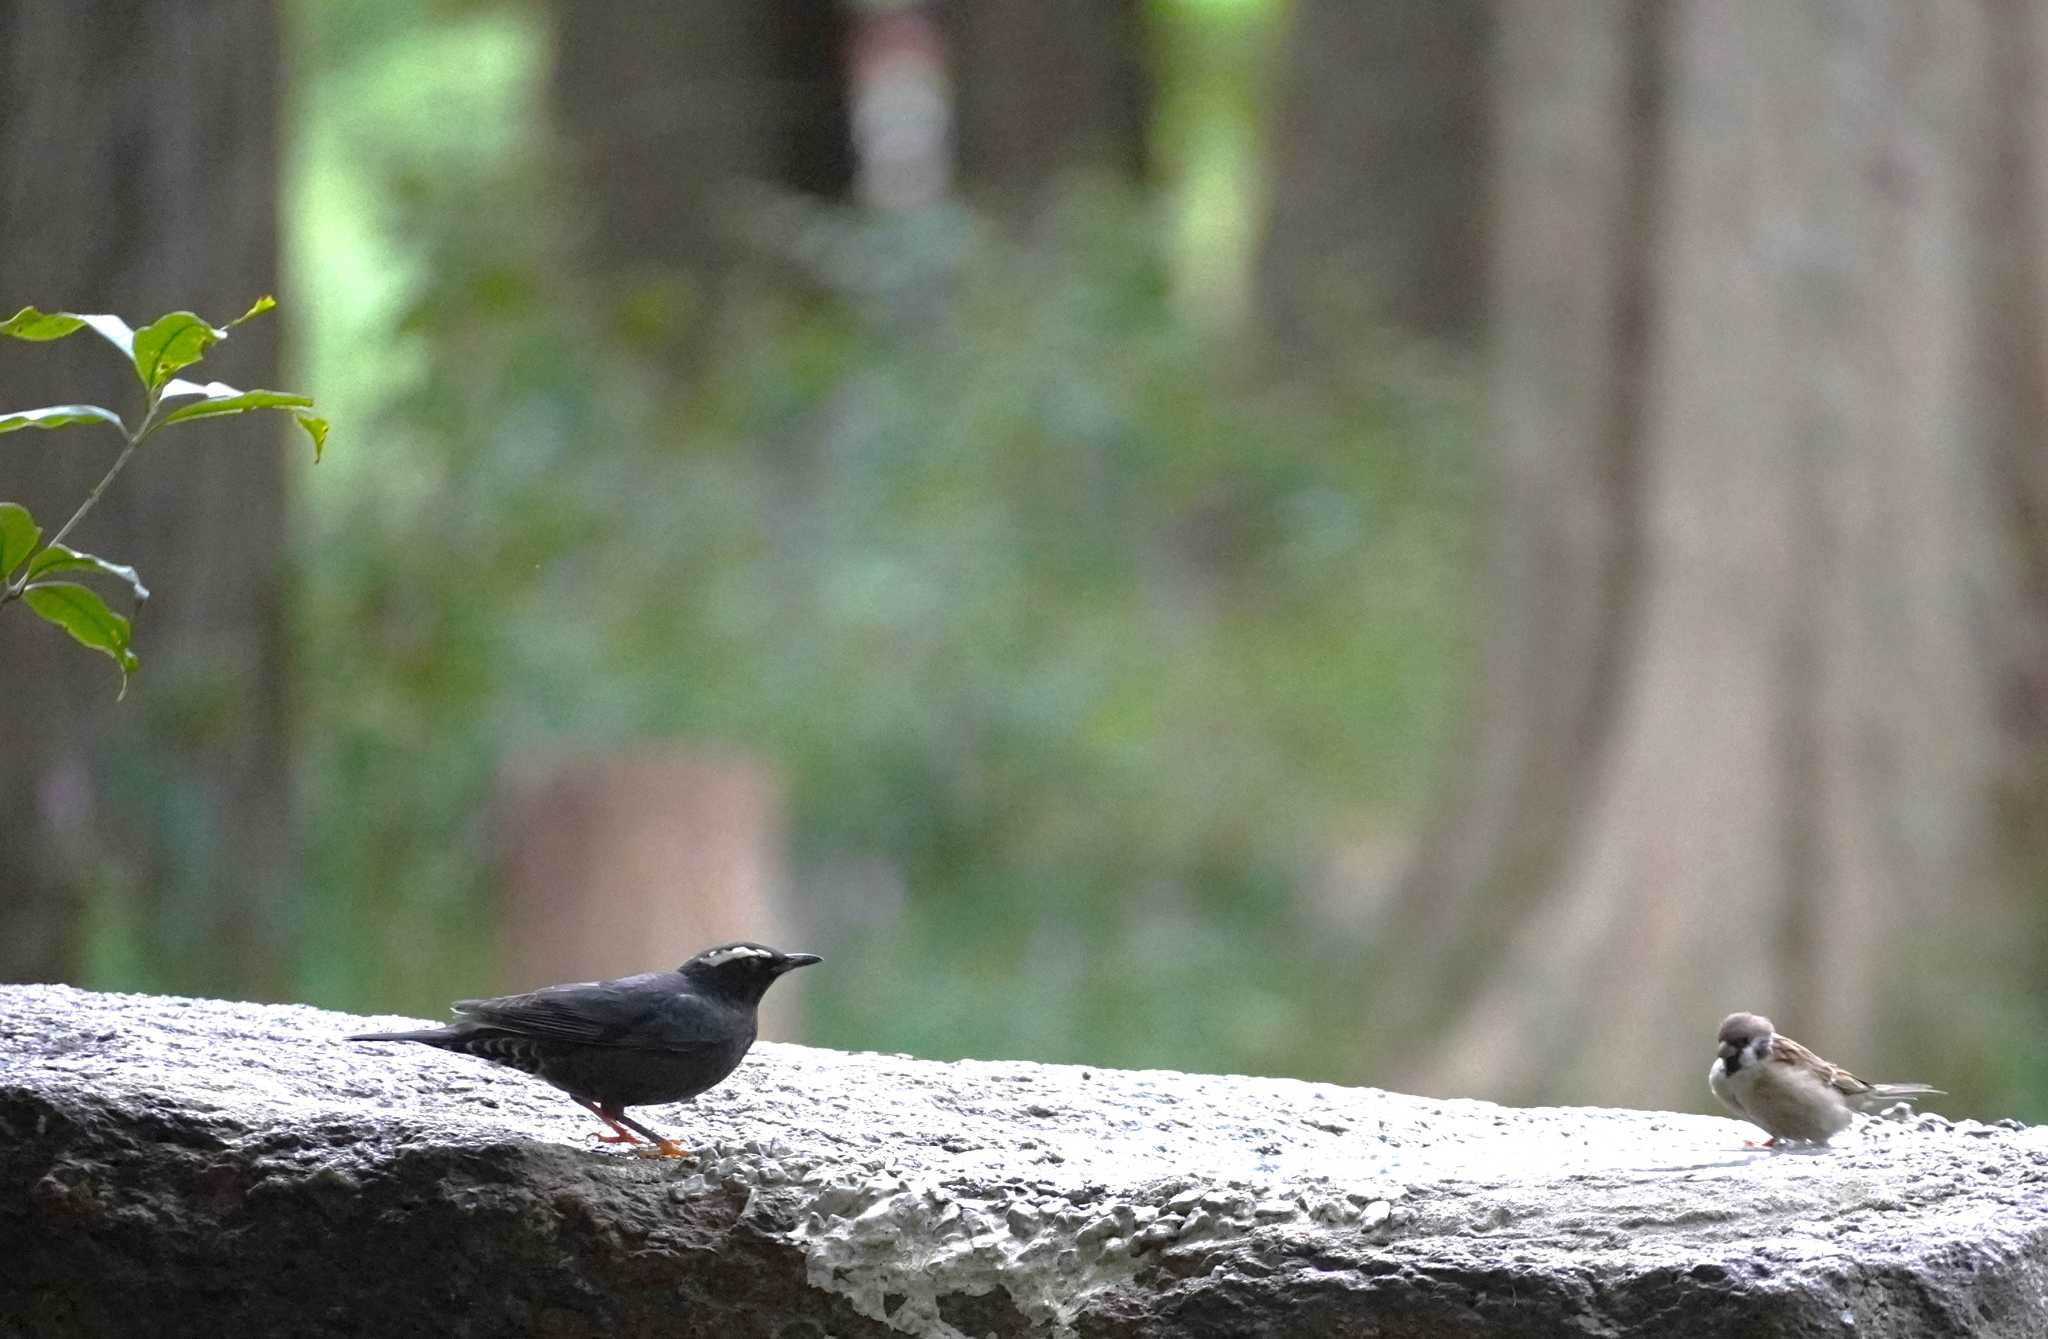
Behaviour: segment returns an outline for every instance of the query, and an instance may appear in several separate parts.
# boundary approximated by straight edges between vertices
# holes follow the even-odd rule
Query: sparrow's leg
[[[587,1099],[572,1094],[572,1100],[583,1106],[612,1129],[612,1134],[594,1134],[590,1137],[602,1143],[625,1144],[636,1144],[642,1141],[622,1127],[617,1119],[606,1112],[597,1104]]]
[[[660,1135],[626,1115],[622,1109],[614,1108],[609,1110],[599,1110],[598,1114],[615,1128],[621,1124],[644,1137],[654,1145],[653,1149],[635,1150],[643,1155],[667,1158],[679,1158],[692,1156],[689,1151],[676,1142]]]

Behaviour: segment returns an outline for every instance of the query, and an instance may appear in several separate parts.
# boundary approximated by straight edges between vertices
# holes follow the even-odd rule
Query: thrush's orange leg
[[[596,1104],[584,1098],[572,1095],[572,1099],[584,1107],[611,1128],[614,1133],[608,1134],[597,1133],[590,1136],[600,1142],[618,1144],[636,1144],[642,1141],[623,1127]]]

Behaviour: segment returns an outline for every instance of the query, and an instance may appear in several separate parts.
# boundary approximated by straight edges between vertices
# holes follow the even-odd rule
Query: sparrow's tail
[[[1892,1083],[1888,1084],[1873,1084],[1857,1098],[1858,1106],[1873,1108],[1903,1100],[1908,1101],[1930,1096],[1945,1096],[1946,1092],[1928,1085],[1916,1083]]]

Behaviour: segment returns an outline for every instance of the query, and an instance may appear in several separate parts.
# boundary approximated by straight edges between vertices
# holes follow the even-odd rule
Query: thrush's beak
[[[819,955],[804,953],[791,953],[785,955],[780,965],[780,972],[784,973],[802,967],[819,963],[823,960]]]

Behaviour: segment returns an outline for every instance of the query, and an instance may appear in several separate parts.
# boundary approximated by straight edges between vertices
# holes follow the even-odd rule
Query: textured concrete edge
[[[353,1135],[337,1125],[258,1138],[180,1110],[64,1109],[20,1086],[0,1090],[0,1257],[18,1263],[0,1279],[0,1335],[14,1317],[24,1335],[183,1333],[194,1317],[163,1285],[175,1278],[189,1304],[257,1333],[271,1326],[311,1334],[416,1328],[425,1308],[460,1303],[468,1333],[540,1325],[567,1335],[649,1323],[680,1334],[984,1335],[1069,1334],[1085,1339],[1247,1333],[1282,1323],[1301,1335],[1351,1333],[1368,1315],[1382,1336],[1448,1333],[1704,1335],[1753,1330],[1792,1335],[2040,1334],[2048,1288],[2048,1238],[2033,1230],[1970,1245],[1936,1244],[1934,1260],[1904,1259],[1783,1280],[1713,1264],[1616,1272],[1564,1257],[1488,1258],[1480,1241],[1404,1254],[1393,1218],[1370,1227],[1256,1226],[1227,1213],[1202,1232],[1146,1248],[1143,1221],[1218,1195],[1158,1186],[1159,1204],[1107,1198],[1003,1229],[976,1220],[978,1202],[1003,1203],[1005,1188],[903,1184],[857,1201],[810,1183],[753,1184],[734,1157],[690,1171],[607,1158],[524,1140],[464,1148],[379,1145],[355,1172],[306,1162],[307,1148]],[[1957,1287],[1930,1290],[1929,1268]],[[323,1316],[301,1315],[317,1296]]]
[[[1365,1325],[1384,1339],[1451,1334],[1655,1336],[1664,1339],[1730,1334],[1918,1339],[1941,1335],[2036,1337],[2048,1331],[2048,1229],[2016,1230],[1966,1247],[1951,1241],[1930,1246],[1929,1254],[1777,1271],[1737,1259],[1635,1268],[1611,1255],[1496,1249],[1485,1240],[1404,1242],[1397,1231],[1284,1227],[1232,1228],[1131,1260],[1098,1260],[1057,1279],[1072,1290],[1053,1303],[1041,1277],[1018,1295],[1016,1270],[993,1287],[982,1270],[947,1268],[923,1275],[913,1262],[875,1257],[863,1268],[833,1265],[837,1252],[811,1256],[811,1279],[854,1297],[858,1310],[916,1334],[982,1331],[970,1322],[1005,1314],[1039,1330],[994,1328],[996,1334],[1039,1332],[1089,1339],[1180,1339],[1190,1335],[1350,1335]],[[1061,1255],[1087,1249],[1076,1240]]]
[[[309,1144],[292,1133],[253,1137],[179,1114],[54,1107],[32,1091],[0,1085],[0,1260],[0,1336],[193,1334],[203,1322],[231,1321],[231,1333],[416,1333],[438,1315],[449,1332],[597,1334],[617,1326],[665,1327],[680,1314],[683,1334],[770,1333],[777,1327],[732,1325],[731,1317],[752,1313],[848,1336],[887,1333],[836,1294],[804,1286],[804,1252],[788,1238],[787,1208],[756,1201],[745,1186],[679,1189],[655,1167],[620,1166],[631,1175],[594,1177],[581,1151],[519,1140],[468,1147],[392,1146],[365,1139],[369,1154],[347,1169],[307,1159]],[[307,1133],[314,1142],[352,1137],[331,1124]]]
[[[1507,1109],[1271,1080],[976,1062],[959,1065],[771,1046],[695,1122],[722,1131],[692,1164],[654,1162],[577,1146],[557,1096],[516,1076],[323,1049],[359,1021],[291,1006],[242,1006],[30,987],[1,990],[0,1106],[0,1335],[192,1334],[231,1317],[233,1332],[797,1335],[1031,1335],[1444,1334],[2048,1335],[2048,1216],[2040,1139],[1936,1118],[1842,1154],[1745,1163],[1742,1175],[1671,1179],[1662,1157],[1551,1164],[1550,1156],[1620,1134],[1696,1149],[1704,1118],[1657,1113]],[[1309,1155],[1270,1177],[1220,1167],[1250,1134]],[[1536,1130],[1545,1174],[1478,1156],[1488,1130]],[[1120,1119],[1146,1139],[1132,1159],[1077,1155]],[[1425,1151],[1432,1140],[1454,1156],[1387,1171],[1383,1150]],[[1531,1208],[1578,1187],[1566,1216]],[[838,1124],[857,1112],[865,1139]]]

